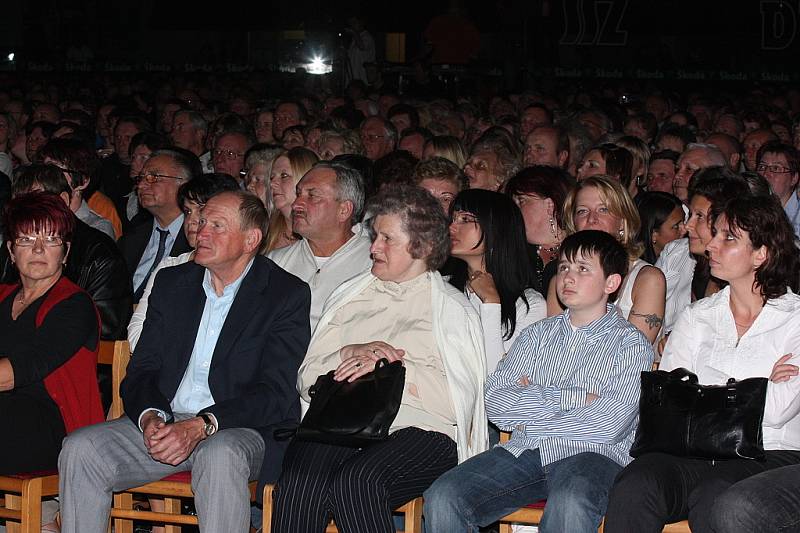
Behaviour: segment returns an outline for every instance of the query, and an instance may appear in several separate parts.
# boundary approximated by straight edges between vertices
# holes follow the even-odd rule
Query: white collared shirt
[[[743,379],[751,377],[769,377],[776,361],[786,353],[796,354],[788,363],[800,365],[800,297],[787,288],[787,294],[768,301],[749,329],[739,338],[730,306],[730,287],[725,287],[720,292],[691,304],[681,315],[676,322],[665,348],[659,369],[669,371],[682,367],[696,374],[701,385],[725,384],[728,378]],[[763,442],[765,450],[800,450],[800,397],[800,376],[795,376],[784,383],[769,382],[763,424]]]

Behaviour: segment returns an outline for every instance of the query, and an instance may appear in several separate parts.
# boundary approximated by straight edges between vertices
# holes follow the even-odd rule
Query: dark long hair
[[[655,264],[657,257],[652,240],[652,233],[659,228],[667,220],[674,209],[681,208],[682,204],[680,200],[672,194],[659,191],[648,191],[639,194],[633,199],[639,211],[641,222],[638,239],[645,246],[641,258],[651,264]]]
[[[481,241],[485,244],[484,258],[487,272],[493,276],[495,286],[500,297],[501,311],[504,340],[510,339],[516,329],[516,301],[521,298],[529,310],[529,304],[524,294],[525,289],[535,287],[534,266],[528,250],[522,213],[509,196],[488,190],[469,189],[459,193],[454,200],[450,212],[461,211],[470,213],[476,217],[481,231]],[[461,291],[465,291],[467,279],[467,264],[463,261],[456,261],[456,266],[449,282]]]

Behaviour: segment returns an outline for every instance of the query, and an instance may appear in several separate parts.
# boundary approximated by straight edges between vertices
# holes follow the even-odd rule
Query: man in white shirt
[[[308,283],[311,289],[311,302],[310,319],[312,331],[320,317],[325,302],[330,294],[341,284],[369,270],[372,264],[369,251],[371,240],[358,222],[365,201],[363,181],[358,171],[341,164],[324,162],[316,165],[304,175],[297,185],[297,196],[292,205],[292,231],[302,236],[302,240],[290,246],[272,251],[268,256],[281,267]]]

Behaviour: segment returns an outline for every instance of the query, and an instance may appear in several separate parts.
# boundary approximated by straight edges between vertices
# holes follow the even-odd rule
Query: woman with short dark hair
[[[450,243],[446,218],[437,200],[423,189],[406,185],[385,187],[373,200],[372,271],[350,280],[334,292],[327,301],[297,379],[302,398],[309,401],[309,389],[320,375],[335,369],[335,380],[354,380],[374,370],[377,360],[402,361],[407,373],[400,409],[391,427],[388,439],[365,448],[353,448],[316,442],[296,441],[290,443],[275,491],[273,521],[275,530],[297,533],[323,533],[331,514],[341,531],[372,533],[394,532],[391,510],[417,497],[442,473],[488,447],[487,424],[483,401],[483,385],[486,373],[480,318],[462,293],[444,281],[436,270],[448,256]]]
[[[5,240],[13,262],[19,272],[20,283],[0,285],[0,421],[6,429],[0,443],[0,475],[55,469],[63,438],[78,427],[103,421],[103,416],[96,376],[96,361],[99,344],[100,324],[96,308],[86,293],[62,275],[75,224],[75,217],[61,198],[53,193],[35,192],[15,197],[7,205],[5,216]]]

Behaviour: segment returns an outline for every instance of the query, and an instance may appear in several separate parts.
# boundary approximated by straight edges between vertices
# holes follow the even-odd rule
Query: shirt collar
[[[594,342],[605,337],[608,330],[612,328],[617,323],[620,318],[617,307],[613,304],[607,302],[606,307],[606,313],[601,317],[584,326],[578,327],[575,333],[585,335],[588,342]],[[569,318],[570,310],[568,309],[562,313],[562,330],[567,335],[572,335],[572,326]]]
[[[252,266],[255,258],[251,258],[251,259],[242,273],[237,279],[224,287],[222,296],[217,296],[210,279],[210,272],[207,268],[204,273],[203,284],[203,288],[207,298],[212,299],[221,299],[234,298],[244,278],[248,273]]]
[[[153,219],[153,228],[156,228],[164,230],[165,229],[169,232],[171,237],[175,237],[180,230],[181,232],[184,219],[184,215],[182,212],[176,219],[171,222],[167,228],[162,228],[158,223],[155,217]]]

